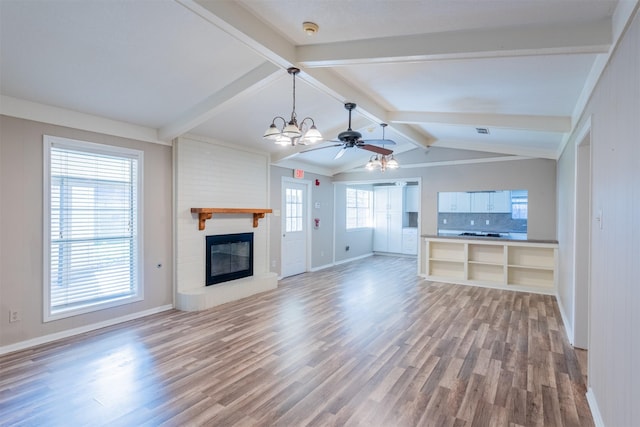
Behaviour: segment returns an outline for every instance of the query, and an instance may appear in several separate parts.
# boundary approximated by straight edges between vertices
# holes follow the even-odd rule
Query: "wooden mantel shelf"
[[[241,208],[191,208],[191,213],[197,213],[199,221],[198,226],[198,230],[204,230],[206,220],[211,219],[214,213],[233,214],[253,214],[253,228],[258,228],[258,219],[264,218],[266,213],[272,213],[272,209]]]

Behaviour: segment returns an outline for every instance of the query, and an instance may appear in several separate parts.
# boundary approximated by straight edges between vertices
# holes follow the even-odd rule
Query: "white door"
[[[282,231],[282,250],[281,273],[282,277],[286,277],[302,273],[306,271],[307,263],[307,231],[309,224],[307,216],[307,185],[303,183],[291,182],[284,181],[282,191],[283,200]]]

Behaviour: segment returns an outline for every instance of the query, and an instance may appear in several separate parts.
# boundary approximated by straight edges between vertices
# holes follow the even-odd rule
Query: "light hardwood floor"
[[[576,355],[566,338],[554,297],[432,282],[416,277],[415,259],[376,256],[313,273],[307,273],[280,281],[279,289],[202,312],[192,313],[170,311],[79,336],[0,357],[0,424],[40,426],[181,426],[200,425],[223,426],[325,426],[334,425],[401,426],[431,425],[436,426],[592,426],[593,422],[585,398],[585,384]]]

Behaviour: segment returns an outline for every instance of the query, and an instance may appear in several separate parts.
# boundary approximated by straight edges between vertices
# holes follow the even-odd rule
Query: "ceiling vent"
[[[489,133],[489,129],[487,128],[481,128],[477,127],[476,130],[478,134],[483,134],[488,135]]]

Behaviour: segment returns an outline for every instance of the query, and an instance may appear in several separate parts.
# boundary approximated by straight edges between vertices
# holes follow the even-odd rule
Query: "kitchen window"
[[[372,226],[372,215],[373,195],[373,191],[348,187],[346,190],[346,229],[371,228]]]
[[[142,152],[128,149],[56,137],[44,136],[45,167],[44,176],[45,182],[44,309],[44,319],[48,321],[141,300],[143,296],[141,261],[142,263],[141,218]]]

